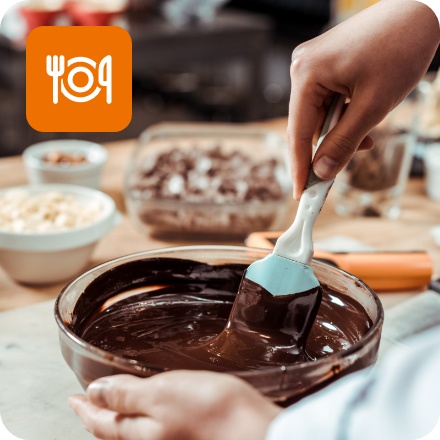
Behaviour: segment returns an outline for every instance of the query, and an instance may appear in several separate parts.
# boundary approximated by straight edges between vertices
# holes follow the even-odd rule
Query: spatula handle
[[[314,224],[319,213],[324,203],[328,193],[335,179],[332,179],[323,181],[316,176],[312,169],[305,189],[302,194],[295,219],[291,227],[282,235],[278,239],[273,251],[274,254],[308,265],[309,265],[313,254],[313,248],[312,233]],[[324,122],[317,145],[317,149],[321,145],[322,141],[328,133],[336,124],[340,118],[345,101],[345,97],[337,93],[333,99]]]
[[[337,123],[341,116],[344,104],[345,104],[345,96],[339,95],[341,94],[336,94],[333,99],[329,108],[324,122],[322,127],[315,152],[318,150],[322,142],[326,136],[332,129]],[[320,182],[323,182],[314,172],[311,166],[309,177],[305,187],[306,189]],[[335,179],[331,179],[332,183]]]

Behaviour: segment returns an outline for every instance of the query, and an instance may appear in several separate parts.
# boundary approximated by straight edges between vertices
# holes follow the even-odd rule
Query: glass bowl
[[[211,238],[230,237],[243,238],[252,231],[284,229],[291,198],[292,187],[288,168],[287,149],[285,142],[278,133],[268,130],[226,125],[200,124],[187,125],[164,124],[147,129],[141,137],[126,170],[125,185],[125,200],[129,216],[135,226],[145,234],[182,236],[195,238],[205,236]]]
[[[239,264],[247,266],[253,262],[266,256],[268,251],[260,249],[232,246],[183,246],[178,247],[147,251],[119,258],[100,265],[84,273],[68,284],[58,296],[55,307],[55,317],[58,325],[61,349],[67,363],[73,371],[84,388],[92,381],[103,376],[125,373],[146,377],[165,371],[161,366],[119,356],[91,345],[76,334],[72,329],[73,320],[80,319],[81,315],[74,317],[74,309],[86,289],[92,285],[99,286],[97,295],[91,302],[98,305],[119,294],[143,286],[143,277],[135,277],[130,281],[118,279],[118,267],[126,275],[126,267],[140,267],[145,259],[168,258],[193,260],[213,265],[226,264]],[[366,285],[355,277],[333,266],[314,260],[312,264],[315,273],[322,285],[330,286],[334,291],[351,298],[361,306],[371,320],[371,326],[350,345],[341,350],[314,361],[301,363],[294,365],[267,367],[257,370],[229,371],[247,381],[267,396],[280,404],[296,400],[322,387],[347,373],[361,369],[374,363],[376,359],[379,345],[384,315],[382,306],[376,294]],[[349,314],[339,319],[350,320]],[[150,271],[145,277],[154,277]],[[236,296],[232,294],[231,305]]]

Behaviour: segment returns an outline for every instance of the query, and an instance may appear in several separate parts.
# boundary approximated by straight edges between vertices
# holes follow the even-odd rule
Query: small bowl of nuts
[[[111,197],[97,190],[75,185],[51,184],[41,184],[0,189],[0,266],[15,280],[22,283],[35,285],[52,284],[70,279],[81,272],[86,266],[96,244],[105,235],[119,222],[119,214]]]
[[[50,183],[60,183],[86,186],[97,189],[99,188],[102,171],[108,155],[107,150],[102,146],[92,142],[77,140],[53,140],[32,145],[24,151],[22,156],[27,171],[28,179],[31,184]]]
[[[287,148],[284,140],[277,132],[226,124],[163,124],[145,130],[126,170],[125,189],[125,201],[130,218],[141,231],[155,235],[175,235],[184,238],[243,238],[252,231],[282,229],[285,225],[291,198],[291,183],[287,162]]]

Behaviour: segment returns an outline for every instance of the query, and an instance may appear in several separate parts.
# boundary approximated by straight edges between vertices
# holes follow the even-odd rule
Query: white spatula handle
[[[324,203],[328,193],[335,179],[323,181],[316,176],[312,168],[305,188],[302,194],[295,219],[291,227],[283,234],[279,238],[276,243],[273,253],[283,257],[309,265],[313,254],[312,230],[317,217]],[[336,124],[340,118],[345,101],[345,97],[337,94],[334,98],[326,116],[317,145],[318,149],[327,134]]]

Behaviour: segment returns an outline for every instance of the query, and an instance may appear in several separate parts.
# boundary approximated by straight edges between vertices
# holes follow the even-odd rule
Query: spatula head
[[[236,369],[243,369],[279,365],[287,365],[307,361],[306,341],[317,314],[322,298],[322,290],[320,284],[308,290],[288,295],[274,296],[258,283],[253,282],[244,275],[226,327],[209,345],[208,351],[211,355],[215,354],[221,363],[225,363]]]
[[[277,296],[291,295],[297,293],[308,291],[317,287],[320,285],[310,266],[271,253],[266,257],[251,264],[248,268],[244,276],[247,279],[261,286],[271,294]]]
[[[197,358],[201,366],[215,363],[217,370],[242,370],[292,364],[307,361],[309,358],[305,349],[308,336],[317,314],[322,298],[322,289],[310,266],[299,263],[274,254],[268,256],[250,265],[244,273],[226,326],[220,334],[201,348],[189,350],[187,354],[193,356],[197,350]]]

